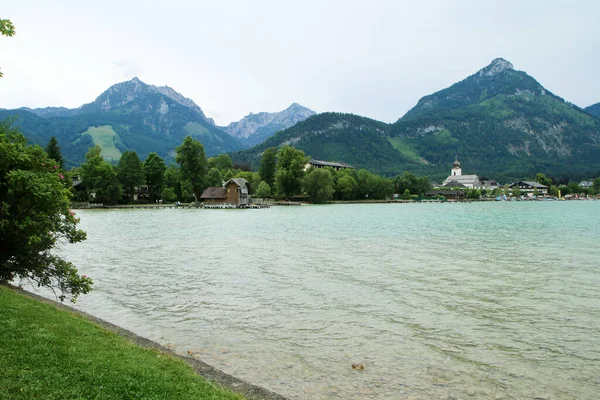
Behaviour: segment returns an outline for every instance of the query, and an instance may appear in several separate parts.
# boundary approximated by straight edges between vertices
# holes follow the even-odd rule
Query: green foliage
[[[568,183],[568,187],[570,191],[570,193],[575,194],[582,193],[583,191],[582,189],[577,182],[572,181]]]
[[[13,24],[10,20],[0,18],[0,35],[10,37],[14,36],[17,33]]]
[[[206,186],[207,162],[203,145],[198,141],[188,136],[187,136],[179,147],[176,148],[176,160],[180,165],[180,169],[183,180],[190,183],[196,202],[201,196],[202,192]]]
[[[55,137],[53,135],[49,141],[45,149],[48,156],[56,162],[57,162],[60,168],[64,168],[64,160],[61,151],[60,147]]]
[[[277,147],[271,147],[266,149],[263,153],[260,163],[259,173],[262,180],[264,181],[271,187],[273,187],[276,168],[277,160]]]
[[[302,185],[302,180],[304,176],[304,168],[308,160],[303,151],[294,148],[287,145],[281,148],[277,153],[277,170],[275,174],[275,184],[277,192],[285,198],[288,198],[296,194],[300,193]]]
[[[207,178],[207,186],[210,187],[217,187],[222,186],[224,181],[221,173],[218,168],[213,167],[208,171]]]
[[[195,373],[190,365],[160,350],[139,347],[126,338],[108,330],[74,313],[58,309],[54,306],[29,298],[14,290],[0,286],[0,359],[0,398],[8,400],[53,399],[101,399],[106,400],[129,399],[152,399],[243,400],[243,396],[225,390]]]
[[[222,154],[208,159],[208,169],[215,168],[220,171],[226,171],[233,168],[233,164],[231,158],[226,154]]]
[[[481,198],[481,191],[477,189],[468,189],[467,197],[470,199],[476,200]]]
[[[254,195],[258,198],[267,198],[271,196],[271,189],[269,185],[264,181],[261,181]]]
[[[57,244],[61,242],[75,243],[85,240],[85,233],[77,228],[78,220],[69,209],[70,191],[63,182],[65,178],[55,161],[49,158],[40,146],[27,146],[25,138],[6,122],[1,122],[0,127],[0,283],[20,278],[31,280],[38,285],[60,290],[59,299],[63,300],[69,294],[74,302],[78,295],[88,293],[91,289],[92,282],[90,278],[78,275],[76,267],[71,263],[63,259],[54,251]]]
[[[0,35],[10,37],[14,36],[16,33],[15,28],[13,24],[10,20],[0,18]],[[0,72],[0,78],[4,76],[3,75],[1,71]]]
[[[512,196],[516,197],[520,197],[522,194],[522,192],[518,186],[516,186],[511,190],[512,192]]]
[[[395,178],[394,182],[396,189],[396,193],[404,193],[405,190],[409,190],[410,193],[422,196],[428,191],[431,190],[431,184],[428,177],[416,177],[413,173],[405,171],[403,175],[399,175]]]
[[[548,187],[550,187],[552,183],[552,179],[547,177],[546,176],[545,174],[541,173],[537,173],[535,179],[535,181],[539,183]]]
[[[167,169],[163,159],[156,153],[150,153],[144,162],[143,167],[146,183],[148,186],[151,201],[155,201],[161,194],[164,183],[164,175]]]
[[[318,169],[312,168],[304,179],[304,189],[311,202],[318,204],[322,204],[331,199],[334,192],[333,180],[331,172],[327,169],[320,168]]]
[[[411,198],[411,194],[409,189],[405,189],[405,190],[401,196],[401,199],[406,200],[410,200]]]
[[[558,187],[558,190],[563,197],[566,195],[571,194],[571,191],[569,187],[567,186],[562,185]]]
[[[117,166],[117,176],[119,181],[125,190],[127,196],[130,201],[133,201],[134,187],[144,184],[145,180],[145,175],[143,166],[136,152],[134,151],[126,151],[121,157]]]
[[[354,198],[358,189],[358,184],[355,179],[355,178],[348,174],[341,177],[337,180],[336,187],[336,192],[340,193],[340,198],[343,200],[348,200]]]
[[[109,204],[115,204],[122,198],[122,187],[118,180],[116,169],[110,164],[104,160],[101,154],[101,150],[99,146],[95,146],[89,150],[86,156],[86,162],[82,164],[81,169],[82,180],[88,194],[88,198],[94,201]]]
[[[171,203],[176,201],[177,200],[177,196],[174,189],[169,187],[168,187],[164,189],[163,190],[161,194],[161,199],[166,203]]]

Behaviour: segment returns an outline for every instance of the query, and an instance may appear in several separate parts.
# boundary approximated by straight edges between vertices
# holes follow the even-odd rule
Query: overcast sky
[[[389,122],[397,120],[423,96],[444,88],[472,74],[499,56],[511,61],[516,69],[526,71],[548,89],[583,108],[600,100],[600,1],[529,1],[525,0],[387,1],[176,1],[111,1],[37,1],[4,1],[0,8],[0,18],[12,19],[18,34],[12,38],[0,37],[0,66],[4,74],[0,81],[0,108],[63,106],[73,108],[92,101],[112,84],[137,76],[148,84],[167,85],[193,100],[221,126],[252,112],[280,111],[295,101],[318,112],[330,111],[349,112]]]

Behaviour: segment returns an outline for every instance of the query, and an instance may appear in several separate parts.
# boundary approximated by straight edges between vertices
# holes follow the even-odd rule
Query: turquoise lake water
[[[63,248],[62,253],[95,280],[95,291],[79,299],[76,307],[153,340],[200,359],[238,377],[295,399],[415,399],[448,398],[596,399],[600,397],[600,202],[506,202],[459,204],[381,204],[278,207],[261,210],[78,210],[88,241]],[[364,363],[365,371],[351,370],[352,363]]]

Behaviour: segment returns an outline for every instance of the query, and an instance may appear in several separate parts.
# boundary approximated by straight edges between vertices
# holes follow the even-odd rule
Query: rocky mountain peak
[[[480,76],[493,76],[498,74],[506,70],[514,70],[512,63],[502,58],[495,58],[490,64],[479,71],[478,74]]]
[[[161,86],[149,85],[140,80],[137,76],[130,80],[118,83],[113,85],[99,96],[92,104],[104,111],[107,111],[115,108],[124,106],[132,102],[149,94],[157,93],[170,99],[177,103],[195,111],[202,118],[214,126],[214,120],[205,116],[201,108],[192,100],[187,98],[168,86]]]
[[[315,114],[315,112],[294,102],[289,107],[282,111],[273,113],[264,112],[256,113],[251,113],[239,121],[230,123],[225,129],[227,133],[241,141],[246,146],[251,146],[259,143],[279,131],[290,127],[301,121],[306,119]]]

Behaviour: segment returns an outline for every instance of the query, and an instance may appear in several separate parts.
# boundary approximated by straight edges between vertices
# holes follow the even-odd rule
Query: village
[[[578,184],[581,193],[571,189],[572,193],[562,195],[560,188],[553,188],[533,180],[521,180],[501,185],[496,180],[483,178],[475,174],[462,174],[461,162],[457,158],[452,165],[449,176],[440,184],[430,183],[431,188],[420,196],[410,193],[394,193],[383,199],[370,198],[347,200],[332,200],[328,203],[340,204],[349,203],[450,203],[480,201],[540,201],[573,200],[600,200],[600,194],[587,194],[594,185],[594,181],[583,181]],[[252,195],[251,183],[243,177],[234,177],[223,182],[222,186],[212,186],[205,189],[198,200],[193,202],[168,202],[158,198],[152,203],[148,185],[136,185],[133,197],[133,204],[109,205],[94,202],[95,194],[90,192],[90,202],[73,202],[73,208],[195,208],[218,209],[259,209],[274,206],[297,206],[310,203],[305,195],[297,195],[289,199],[280,199],[269,197],[258,197]],[[304,173],[319,169],[337,172],[345,170],[354,170],[353,166],[343,162],[334,162],[311,159],[304,166]],[[75,191],[83,189],[79,175],[73,175],[73,187]]]

